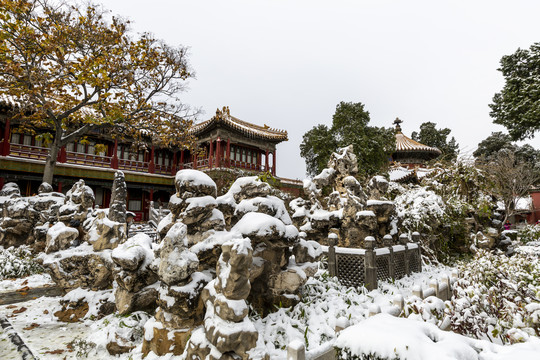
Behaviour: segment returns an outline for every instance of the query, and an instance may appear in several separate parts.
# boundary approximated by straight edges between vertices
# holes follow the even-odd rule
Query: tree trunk
[[[55,139],[50,146],[49,153],[47,156],[43,176],[43,182],[46,182],[52,185],[53,179],[54,170],[56,165],[58,153],[60,149],[60,143]]]

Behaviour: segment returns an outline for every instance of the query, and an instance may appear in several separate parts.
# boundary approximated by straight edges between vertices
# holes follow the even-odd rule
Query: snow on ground
[[[414,287],[420,286],[425,289],[432,280],[450,276],[455,268],[439,265],[424,265],[423,271],[393,282],[379,282],[379,288],[372,291],[343,287],[322,269],[304,285],[302,301],[293,308],[276,308],[275,312],[263,318],[251,310],[250,317],[260,334],[258,343],[253,353],[268,353],[271,359],[286,359],[286,346],[294,341],[306,344],[308,358],[320,353],[338,344],[352,353],[359,351],[357,339],[367,333],[377,340],[361,341],[370,346],[361,348],[381,355],[400,350],[401,359],[429,359],[433,357],[421,356],[423,350],[430,354],[437,353],[439,358],[456,358],[458,353],[465,359],[492,360],[515,359],[537,359],[540,351],[540,340],[532,336],[523,344],[501,346],[490,342],[439,330],[445,323],[445,310],[450,304],[431,296],[423,300],[411,294]],[[77,323],[62,323],[52,314],[60,308],[60,297],[42,298],[8,306],[0,306],[0,315],[6,316],[30,349],[42,359],[101,359],[141,359],[142,329],[148,317],[142,313],[126,317],[113,314],[98,320],[90,316]],[[109,355],[105,347],[107,343],[116,334],[128,335],[139,339],[131,353],[115,357]],[[26,280],[33,286],[51,282],[46,275],[33,275],[25,279],[0,281],[0,291],[17,288]],[[112,295],[112,290],[97,292],[76,289],[63,298],[75,300],[82,296],[90,300]],[[9,340],[0,329],[0,359],[18,359]],[[384,314],[398,315],[401,311],[394,304],[395,298],[404,298],[405,309],[400,315],[408,319],[391,317]],[[181,360],[181,356],[168,355],[158,359]],[[155,360],[159,358],[151,353],[145,359]],[[350,327],[336,334],[336,327]],[[383,313],[370,318],[370,312],[379,312]],[[528,243],[530,249],[540,244]]]
[[[36,274],[23,278],[0,280],[0,297],[2,292],[15,290],[20,289],[26,286],[30,288],[45,286],[50,286],[55,285],[50,276],[51,275],[45,274]]]

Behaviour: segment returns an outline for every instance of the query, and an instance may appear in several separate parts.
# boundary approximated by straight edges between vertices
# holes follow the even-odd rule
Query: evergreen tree
[[[489,163],[495,160],[502,154],[512,153],[516,162],[522,163],[540,173],[540,151],[527,144],[520,146],[512,142],[511,136],[500,132],[492,132],[492,134],[480,142],[477,149],[473,154],[481,162],[483,161]]]
[[[453,136],[449,141],[448,137],[451,131],[449,128],[440,129],[436,129],[436,124],[432,122],[424,122],[420,127],[420,133],[414,132],[412,134],[412,139],[425,145],[438,148],[442,152],[441,159],[448,160],[454,160],[457,158],[459,151],[459,146]]]
[[[500,150],[505,149],[515,151],[515,147],[512,143],[512,140],[510,136],[501,132],[492,132],[490,136],[483,140],[478,144],[478,148],[474,151],[473,156],[477,158],[483,157],[487,159],[491,158],[493,155],[497,154]]]
[[[352,144],[359,163],[359,173],[362,177],[376,174],[387,166],[389,157],[395,149],[395,134],[393,128],[374,127],[368,126],[370,119],[369,112],[365,110],[363,103],[341,102],[337,106],[333,118],[332,126],[318,125],[304,134],[302,142],[300,146],[301,156],[305,159],[308,175],[316,175],[326,167],[330,156],[337,148],[344,147]]]
[[[512,55],[503,56],[500,62],[501,66],[498,70],[502,72],[505,80],[505,84],[501,92],[495,94],[493,98],[493,103],[489,105],[491,109],[490,116],[494,119],[494,123],[505,126],[513,140],[520,140],[533,137],[535,132],[540,130],[540,43],[535,43],[528,50],[519,49]]]

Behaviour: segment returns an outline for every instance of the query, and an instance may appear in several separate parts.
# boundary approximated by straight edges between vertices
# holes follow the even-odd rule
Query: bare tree
[[[500,151],[489,161],[483,163],[482,168],[489,177],[492,187],[491,189],[492,193],[498,200],[503,202],[505,210],[504,224],[508,218],[516,214],[516,206],[519,199],[525,197],[529,191],[540,179],[538,172],[528,163],[516,159],[515,153],[511,150],[506,149]]]

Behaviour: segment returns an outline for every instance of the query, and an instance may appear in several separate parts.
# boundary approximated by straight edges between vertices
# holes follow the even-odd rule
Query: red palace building
[[[114,174],[117,169],[124,172],[128,189],[127,209],[136,214],[136,220],[146,220],[150,201],[167,203],[174,190],[174,176],[179,169],[190,168],[204,171],[226,168],[241,169],[251,173],[268,172],[276,176],[276,145],[288,139],[286,131],[255,125],[238,119],[230,115],[227,107],[208,120],[195,125],[189,132],[197,138],[197,151],[184,150],[174,151],[167,148],[159,148],[149,143],[145,149],[134,149],[131,143],[115,140],[105,133],[95,133],[88,136],[87,140],[83,142],[75,141],[62,148],[59,154],[54,174],[53,187],[58,191],[65,192],[80,178],[95,191],[95,204],[101,207],[108,207]],[[35,135],[21,132],[15,127],[10,126],[9,110],[15,105],[3,99],[0,104],[0,188],[7,182],[17,182],[23,196],[29,196],[36,193],[41,181],[48,150]]]

